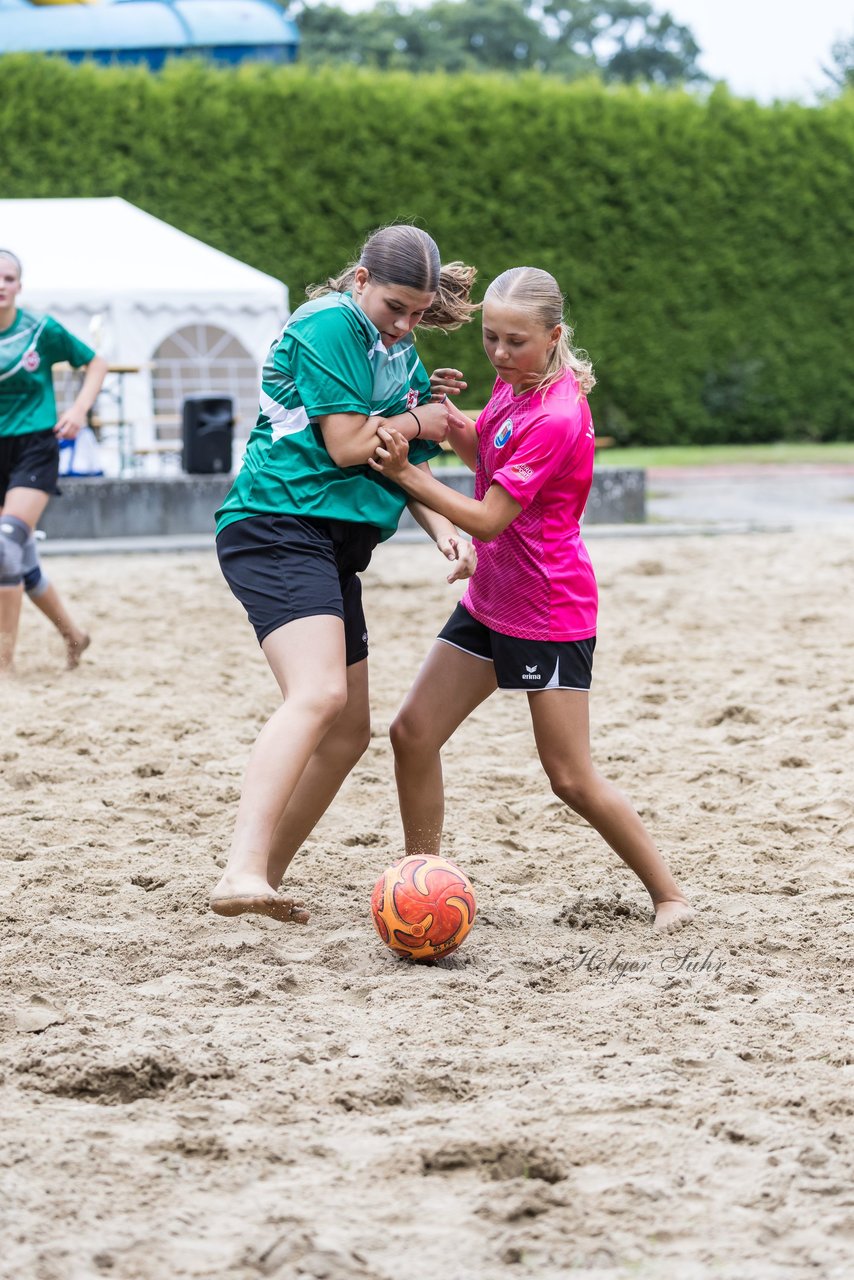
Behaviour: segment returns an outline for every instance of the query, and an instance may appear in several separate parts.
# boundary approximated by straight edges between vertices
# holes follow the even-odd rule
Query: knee
[[[23,579],[23,571],[25,547],[32,535],[29,526],[17,517],[3,515],[0,519],[0,586],[9,587],[19,586]]]
[[[345,758],[344,762],[349,768],[353,768],[367,751],[371,740],[371,728],[370,723],[367,719],[354,726],[350,726],[341,747],[342,754]]]
[[[561,771],[549,775],[552,792],[571,809],[582,815],[589,811],[595,788],[595,780],[591,777]]]
[[[328,729],[341,715],[347,704],[347,690],[346,681],[331,680],[317,685],[311,689],[301,690],[287,697],[287,702],[298,707],[307,717]]]
[[[49,581],[44,573],[39,558],[35,538],[31,533],[24,545],[21,568],[24,588],[31,598],[36,599],[43,595],[49,585]]]
[[[415,753],[424,746],[425,736],[417,716],[403,708],[397,715],[390,725],[389,734],[395,757],[401,759],[411,755]]]

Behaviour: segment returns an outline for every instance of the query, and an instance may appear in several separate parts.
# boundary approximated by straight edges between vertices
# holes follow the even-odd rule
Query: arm
[[[318,419],[325,446],[334,463],[343,468],[365,464],[382,443],[377,430],[386,423],[407,441],[417,438],[439,442],[446,438],[449,413],[446,403],[429,403],[400,415],[386,419],[353,413],[331,414]]]
[[[457,530],[450,520],[421,503],[410,499],[407,506],[415,520],[434,541],[438,549],[449,560],[457,563],[448,578],[449,582],[467,578],[474,574],[477,563],[477,554],[471,543],[460,538]],[[429,464],[425,463],[420,464],[416,469],[424,471],[430,477]]]
[[[475,423],[470,419],[453,408],[449,414],[449,422],[448,443],[465,465],[472,471],[476,471],[478,440]]]
[[[86,416],[93,405],[102,386],[108,367],[106,360],[96,355],[86,367],[86,371],[80,391],[72,406],[60,414],[54,429],[54,434],[61,439],[74,440],[86,422]]]
[[[381,444],[368,464],[401,486],[412,498],[451,520],[457,526],[484,543],[494,540],[522,510],[522,506],[498,484],[492,484],[482,501],[469,498],[445,486],[426,471],[409,463],[407,440],[382,426],[379,430]]]

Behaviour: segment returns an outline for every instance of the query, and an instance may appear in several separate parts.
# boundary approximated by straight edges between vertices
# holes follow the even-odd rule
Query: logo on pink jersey
[[[525,464],[515,464],[510,467],[511,471],[522,480],[529,480],[534,474],[533,468]]]
[[[508,418],[501,426],[495,436],[493,442],[495,448],[502,448],[511,438],[513,431],[513,426],[512,419]]]
[[[23,368],[29,372],[35,372],[40,366],[41,360],[38,351],[32,347],[24,355],[22,361]]]

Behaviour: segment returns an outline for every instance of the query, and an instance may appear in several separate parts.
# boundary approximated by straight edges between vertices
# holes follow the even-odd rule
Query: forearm
[[[437,480],[431,473],[409,463],[402,473],[394,477],[396,483],[400,485],[414,502],[428,508],[471,536],[483,542],[490,542],[505,528],[508,521],[499,522],[482,502],[469,498]]]
[[[472,471],[476,471],[477,453],[477,436],[474,422],[467,418],[465,426],[459,425],[452,417],[449,421],[450,428],[447,442],[465,465]]]
[[[374,455],[381,441],[378,431],[380,427],[391,427],[405,437],[408,442],[418,437],[419,427],[414,416],[409,412],[392,417],[384,418],[377,415],[365,417],[359,422],[354,419],[346,432],[337,431],[333,433],[325,429],[321,420],[321,427],[328,452],[336,465],[342,468],[363,465]]]
[[[108,370],[107,362],[101,357],[95,356],[87,367],[82,385],[72,407],[72,413],[84,417],[92,407],[101,389],[106,374]]]
[[[407,505],[413,517],[423,530],[436,542],[445,537],[458,537],[458,530],[449,519],[414,499],[410,499]]]

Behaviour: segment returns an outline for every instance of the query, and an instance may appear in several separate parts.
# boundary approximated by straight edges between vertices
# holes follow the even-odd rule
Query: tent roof
[[[195,304],[206,298],[213,304],[257,307],[271,305],[286,314],[288,294],[283,283],[192,237],[118,197],[84,199],[0,199],[0,247],[11,249],[23,262],[23,305],[30,296],[38,299],[39,306],[48,310],[52,302],[84,304],[91,300],[102,306],[105,300],[135,302],[148,308],[167,295],[172,302],[182,295]]]
[[[5,11],[0,38],[0,51],[89,51],[164,48],[178,50],[224,46],[248,46],[264,49],[291,48],[294,52],[300,41],[295,23],[269,0],[126,0],[120,3],[50,5],[42,7],[0,0],[0,9]]]

